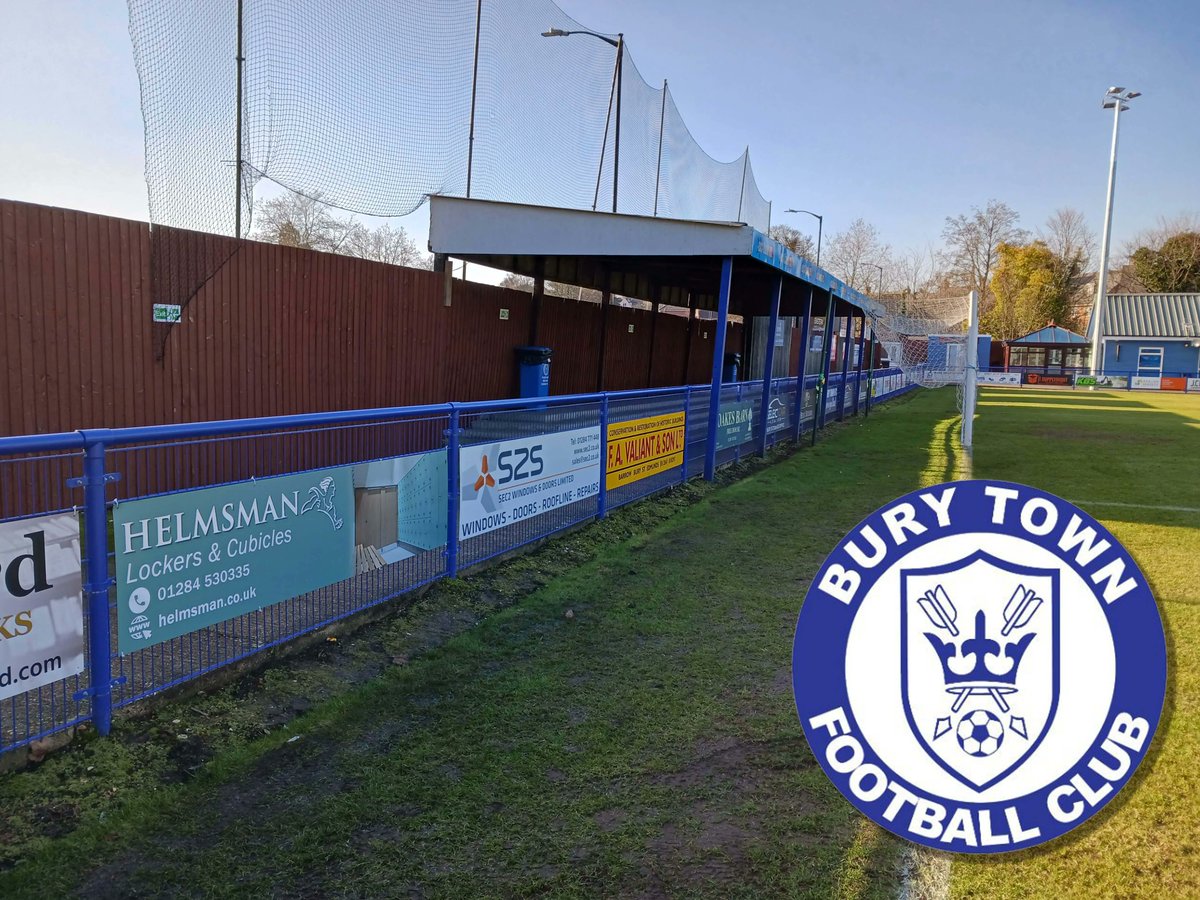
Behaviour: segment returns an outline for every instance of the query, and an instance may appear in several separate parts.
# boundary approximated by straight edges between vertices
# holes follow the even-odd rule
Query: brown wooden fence
[[[532,297],[522,292],[455,280],[450,307],[445,306],[443,275],[336,255],[196,233],[75,211],[0,200],[0,302],[6,370],[4,397],[0,401],[0,434],[7,435],[361,408],[497,398],[515,394],[514,347],[528,342]],[[607,331],[604,389],[612,390],[680,384],[689,359],[688,382],[706,382],[711,371],[712,323],[695,321],[689,356],[686,318],[660,314],[655,328],[651,311],[610,307]],[[551,381],[554,394],[596,390],[602,309],[596,304],[546,297],[538,339],[555,350]],[[154,324],[151,311],[156,302],[183,306],[180,324]],[[741,326],[732,326],[727,348],[744,350]]]

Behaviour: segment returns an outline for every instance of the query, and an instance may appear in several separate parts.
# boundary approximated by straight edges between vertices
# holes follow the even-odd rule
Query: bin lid
[[[552,348],[543,346],[519,346],[513,349],[519,360],[525,363],[542,363],[550,361],[552,354]]]

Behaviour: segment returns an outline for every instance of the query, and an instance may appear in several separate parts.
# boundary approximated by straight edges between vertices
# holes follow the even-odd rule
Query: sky
[[[897,251],[938,244],[945,219],[997,198],[1020,212],[1022,225],[1034,231],[1058,207],[1078,208],[1098,236],[1102,226],[1113,116],[1099,105],[1110,84],[1144,92],[1122,121],[1113,235],[1114,252],[1160,217],[1200,212],[1200,6],[1195,0],[988,2],[973,0],[840,0],[836,2],[728,2],[724,0],[559,0],[565,12],[596,31],[624,33],[633,58],[647,83],[670,79],[672,95],[692,133],[711,156],[731,161],[748,143],[759,188],[773,204],[773,219],[811,231],[813,219],[783,213],[791,206],[823,213],[827,238],[861,216]],[[121,0],[0,0],[0,197],[147,219],[142,122],[125,5]],[[428,215],[424,208],[401,222],[424,244]]]

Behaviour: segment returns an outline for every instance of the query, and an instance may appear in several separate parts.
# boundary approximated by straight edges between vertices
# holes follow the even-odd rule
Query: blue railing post
[[[446,577],[456,578],[458,573],[459,527],[460,471],[460,410],[452,405],[449,415],[449,426],[446,431],[447,443],[447,471],[448,475],[447,520]]]
[[[689,476],[689,435],[691,423],[690,402],[690,386],[685,386],[684,403],[684,433],[681,483],[686,483]]]
[[[766,345],[764,364],[762,397],[760,407],[761,432],[759,442],[759,455],[764,458],[767,450],[768,430],[768,417],[773,371],[773,360],[776,335],[778,328],[781,297],[783,286],[783,275],[778,275],[771,298],[769,329]]]
[[[106,502],[106,486],[109,480],[105,470],[105,444],[99,441],[86,445],[83,477],[87,564],[85,590],[88,600],[89,674],[93,724],[100,735],[108,735],[111,729],[113,688],[109,588],[114,582],[108,571],[108,516]]]
[[[803,404],[806,389],[808,349],[811,326],[813,302],[813,292],[810,285],[808,303],[802,320],[798,366],[797,387],[794,402],[793,441],[799,442],[801,436]]]
[[[598,519],[605,519],[607,512],[607,477],[609,398],[608,393],[602,393],[600,407],[600,431],[601,437],[600,460],[599,487],[597,506],[597,515]]]
[[[718,435],[719,412],[722,386],[723,363],[732,274],[732,257],[725,257],[722,262],[716,331],[713,351],[712,372],[712,379],[710,391],[710,407],[708,411],[708,431],[706,448],[704,478],[711,482],[715,476]]]

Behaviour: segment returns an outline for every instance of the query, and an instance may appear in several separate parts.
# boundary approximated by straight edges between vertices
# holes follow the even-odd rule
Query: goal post
[[[973,421],[976,405],[977,379],[978,371],[979,291],[971,290],[969,297],[969,321],[965,352],[965,365],[963,385],[962,420],[961,445],[968,453],[972,451],[973,437]]]

